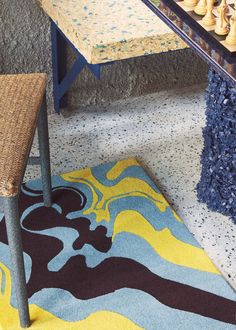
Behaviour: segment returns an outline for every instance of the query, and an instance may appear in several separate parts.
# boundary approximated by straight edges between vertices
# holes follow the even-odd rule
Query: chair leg
[[[46,207],[50,207],[52,203],[51,190],[52,192],[51,178],[50,159],[49,144],[48,123],[47,116],[46,95],[44,95],[44,97],[41,108],[38,121],[38,132],[39,148],[40,158],[41,170],[42,182],[43,190],[44,204]]]
[[[15,286],[20,322],[21,327],[29,327],[30,321],[28,301],[25,272],[23,254],[21,235],[21,231],[19,214],[18,203],[18,196],[14,197],[8,197],[4,198],[4,210],[8,241],[11,256]]]

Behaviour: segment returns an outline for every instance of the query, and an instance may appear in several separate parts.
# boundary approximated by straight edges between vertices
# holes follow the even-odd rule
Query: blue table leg
[[[206,116],[206,126],[203,130],[204,148],[201,159],[202,167],[201,179],[197,187],[198,193],[198,197],[200,201],[206,203],[211,210],[216,211],[231,217],[236,224],[236,89],[231,82],[226,81],[218,74],[210,68],[208,76],[209,83],[206,94],[206,101],[207,105]]]
[[[57,26],[52,20],[51,23],[51,29],[52,51],[52,60],[53,82],[54,108],[57,113],[60,113],[61,103],[62,98],[68,90],[71,85],[83,69],[83,68],[87,66],[95,76],[98,79],[100,79],[100,64],[89,64],[86,60]],[[76,60],[73,65],[71,69],[67,72],[66,67],[66,47],[69,46],[74,51],[77,56]]]
[[[58,31],[56,24],[55,25],[52,21],[51,25],[51,29],[52,51],[52,60],[53,82],[53,86],[54,106],[55,110],[58,114],[60,112],[61,100],[59,92],[60,88],[59,87],[61,82],[65,76],[66,74],[66,45],[62,37]]]

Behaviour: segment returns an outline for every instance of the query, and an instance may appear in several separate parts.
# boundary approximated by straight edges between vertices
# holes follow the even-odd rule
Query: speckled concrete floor
[[[199,158],[202,148],[201,130],[204,125],[204,86],[199,86],[186,89],[167,91],[143,97],[116,102],[108,106],[83,108],[74,113],[65,117],[52,114],[49,118],[52,167],[53,174],[69,171],[77,168],[95,165],[132,156],[137,157],[172,204],[175,209],[185,222],[190,230],[212,258],[219,269],[223,272],[230,283],[236,290],[236,226],[228,218],[216,213],[209,212],[205,206],[198,203],[196,198],[195,187],[200,175],[200,165]],[[39,176],[39,170],[29,166],[26,175],[27,179]],[[34,144],[32,153],[36,154],[36,144]]]

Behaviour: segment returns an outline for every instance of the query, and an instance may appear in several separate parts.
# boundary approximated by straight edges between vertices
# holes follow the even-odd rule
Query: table
[[[204,148],[201,159],[202,165],[201,179],[198,185],[198,194],[199,200],[206,203],[210,209],[221,212],[236,219],[236,150],[234,146],[236,123],[234,111],[236,104],[236,92],[234,88],[236,77],[235,63],[226,56],[222,56],[222,50],[212,46],[207,35],[199,35],[193,26],[186,25],[170,7],[174,0],[120,0],[115,1],[105,0],[101,1],[97,0],[39,0],[40,4],[51,20],[54,99],[55,112],[60,112],[62,98],[74,80],[86,65],[99,80],[102,66],[123,59],[185,48],[187,43],[194,50],[206,61],[210,64],[211,68],[209,72],[209,84],[206,94],[207,109],[206,114],[206,126],[203,131],[204,141]],[[70,71],[66,73],[66,56],[65,47],[66,43],[77,53],[77,58]],[[167,25],[175,32],[171,32]],[[183,41],[178,36],[182,37]]]
[[[225,38],[220,37],[215,38],[212,33],[204,30],[193,18],[181,9],[176,0],[141,0],[195,51],[200,56],[210,65],[208,77],[208,86],[206,92],[206,126],[203,130],[204,146],[201,158],[202,168],[200,181],[197,187],[198,198],[201,202],[205,202],[211,210],[220,212],[231,217],[236,224],[236,87],[236,45],[225,48]]]
[[[59,113],[61,105],[61,99],[80,72],[86,65],[92,72],[96,78],[100,79],[101,66],[112,63],[112,62],[125,59],[159,53],[186,48],[188,46],[159,19],[139,0],[118,0],[114,1],[106,0],[40,0],[39,2],[42,8],[51,20],[52,57],[53,69],[54,101],[55,111]],[[75,52],[77,59],[69,72],[66,71],[66,45],[69,45]]]

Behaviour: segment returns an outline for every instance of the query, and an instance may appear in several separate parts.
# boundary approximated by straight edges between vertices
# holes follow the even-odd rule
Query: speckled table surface
[[[40,5],[50,18],[57,24],[60,29],[86,59],[88,63],[97,64],[124,59],[185,48],[186,44],[174,33],[153,13],[147,7],[141,0],[43,0],[39,0]]]

